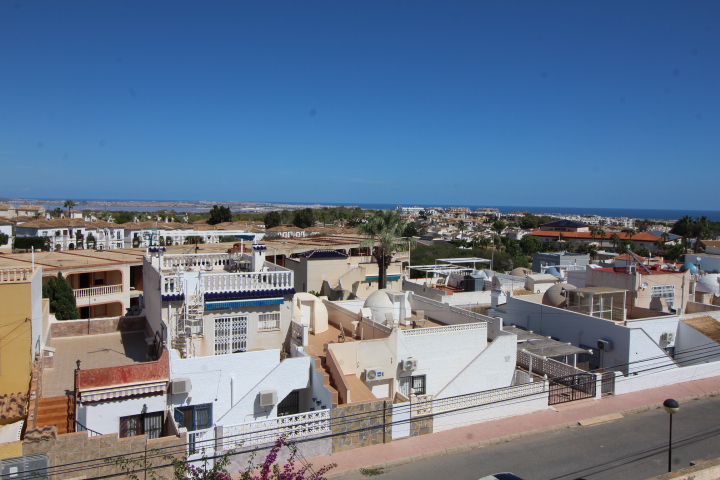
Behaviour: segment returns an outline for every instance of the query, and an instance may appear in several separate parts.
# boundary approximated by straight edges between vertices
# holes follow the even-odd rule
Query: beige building
[[[689,271],[682,272],[670,269],[665,265],[655,265],[648,267],[641,265],[631,265],[623,267],[598,268],[586,267],[586,287],[604,287],[627,290],[626,304],[629,311],[633,306],[657,311],[670,312],[686,309],[690,296],[694,291],[694,281]]]
[[[293,255],[294,258],[287,258],[284,263],[285,267],[293,271],[295,275],[295,289],[299,292],[316,292],[333,300],[364,298],[378,290],[379,278],[379,269],[374,257],[367,255],[349,255],[345,252],[334,250],[316,249]],[[399,289],[401,284],[401,263],[395,259],[389,266],[387,272],[387,289]]]
[[[142,275],[142,256],[144,251],[113,250],[109,251],[75,250],[77,251],[23,253],[0,256],[0,268],[30,268],[34,265],[42,267],[44,280],[61,272],[72,286],[81,318],[117,317],[125,315],[129,307],[140,307],[140,298],[143,292]]]

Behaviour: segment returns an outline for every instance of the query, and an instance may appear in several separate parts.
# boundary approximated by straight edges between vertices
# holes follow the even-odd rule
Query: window
[[[219,355],[242,352],[245,352],[247,348],[247,316],[241,316],[237,317],[215,318],[215,355]]]
[[[259,325],[258,330],[261,331],[278,330],[280,327],[280,313],[272,313],[268,314],[259,314]]]
[[[163,411],[122,417],[120,419],[119,437],[123,438],[146,434],[150,439],[162,437],[163,415]]]
[[[665,285],[661,286],[653,286],[651,292],[651,297],[674,298],[674,285]]]
[[[278,404],[277,417],[298,414],[299,412],[299,391],[294,390]]]
[[[174,413],[175,420],[180,428],[184,427],[190,432],[209,429],[212,425],[212,404],[203,404],[192,406],[175,408]],[[189,454],[197,453],[198,450],[196,442],[198,441],[198,434],[190,434],[188,442]]]
[[[405,396],[409,398],[411,392],[410,388],[414,389],[415,395],[426,395],[426,375],[418,375],[414,376],[400,377],[399,385],[400,387],[400,393]]]

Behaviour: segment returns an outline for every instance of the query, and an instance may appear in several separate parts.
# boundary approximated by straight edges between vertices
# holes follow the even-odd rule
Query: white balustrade
[[[330,409],[324,410],[314,411],[293,415],[223,427],[223,449],[230,449],[241,446],[243,447],[274,442],[280,436],[291,439],[331,432],[330,419]]]
[[[207,273],[202,276],[203,292],[258,291],[256,290],[278,289],[293,288],[294,284],[293,275],[293,271],[285,271],[240,273]]]
[[[458,331],[477,330],[482,330],[487,329],[487,323],[468,323],[470,324],[451,325],[439,327],[423,328],[408,330],[403,330],[402,334],[406,336],[410,336],[434,334]]]
[[[122,285],[110,285],[106,286],[102,286],[94,287],[89,288],[77,289],[73,291],[76,298],[84,298],[96,296],[114,294],[122,292]]]
[[[32,276],[33,269],[29,267],[28,268],[16,267],[12,267],[10,268],[0,268],[0,283],[21,282],[25,282],[30,280]]]
[[[181,279],[179,275],[163,275],[162,278],[162,289],[161,294],[167,295],[170,294],[177,294],[182,293],[181,283]]]
[[[162,256],[162,270],[170,270],[178,267],[189,268],[213,266],[227,266],[231,264],[233,260],[240,258],[240,254],[217,253],[217,254],[207,253],[209,254],[175,254]]]

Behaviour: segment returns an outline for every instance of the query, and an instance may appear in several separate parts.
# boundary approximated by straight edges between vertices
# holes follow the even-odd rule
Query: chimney
[[[253,272],[257,272],[261,271],[265,261],[265,256],[267,248],[264,244],[254,244],[252,247],[252,254],[251,267]]]

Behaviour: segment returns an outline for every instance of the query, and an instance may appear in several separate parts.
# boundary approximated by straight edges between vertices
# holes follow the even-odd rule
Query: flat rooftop
[[[118,250],[97,251],[93,250],[76,250],[57,252],[34,252],[34,262],[36,266],[42,266],[43,271],[47,271],[94,267],[100,267],[129,264],[142,265],[144,250],[136,249],[134,251]],[[0,267],[30,267],[33,263],[33,253],[10,254],[0,255]]]
[[[48,346],[55,349],[53,368],[44,368],[42,379],[42,397],[51,397],[64,395],[74,390],[74,372],[77,366],[76,361],[81,360],[80,369],[102,368],[129,365],[147,362],[146,354],[145,331],[131,331],[94,335],[87,335],[56,338],[52,338]]]
[[[509,325],[502,327],[504,331],[517,335],[518,340],[517,349],[526,351],[533,354],[544,357],[555,357],[585,353],[589,353],[587,350],[544,336],[518,328],[519,327]]]

